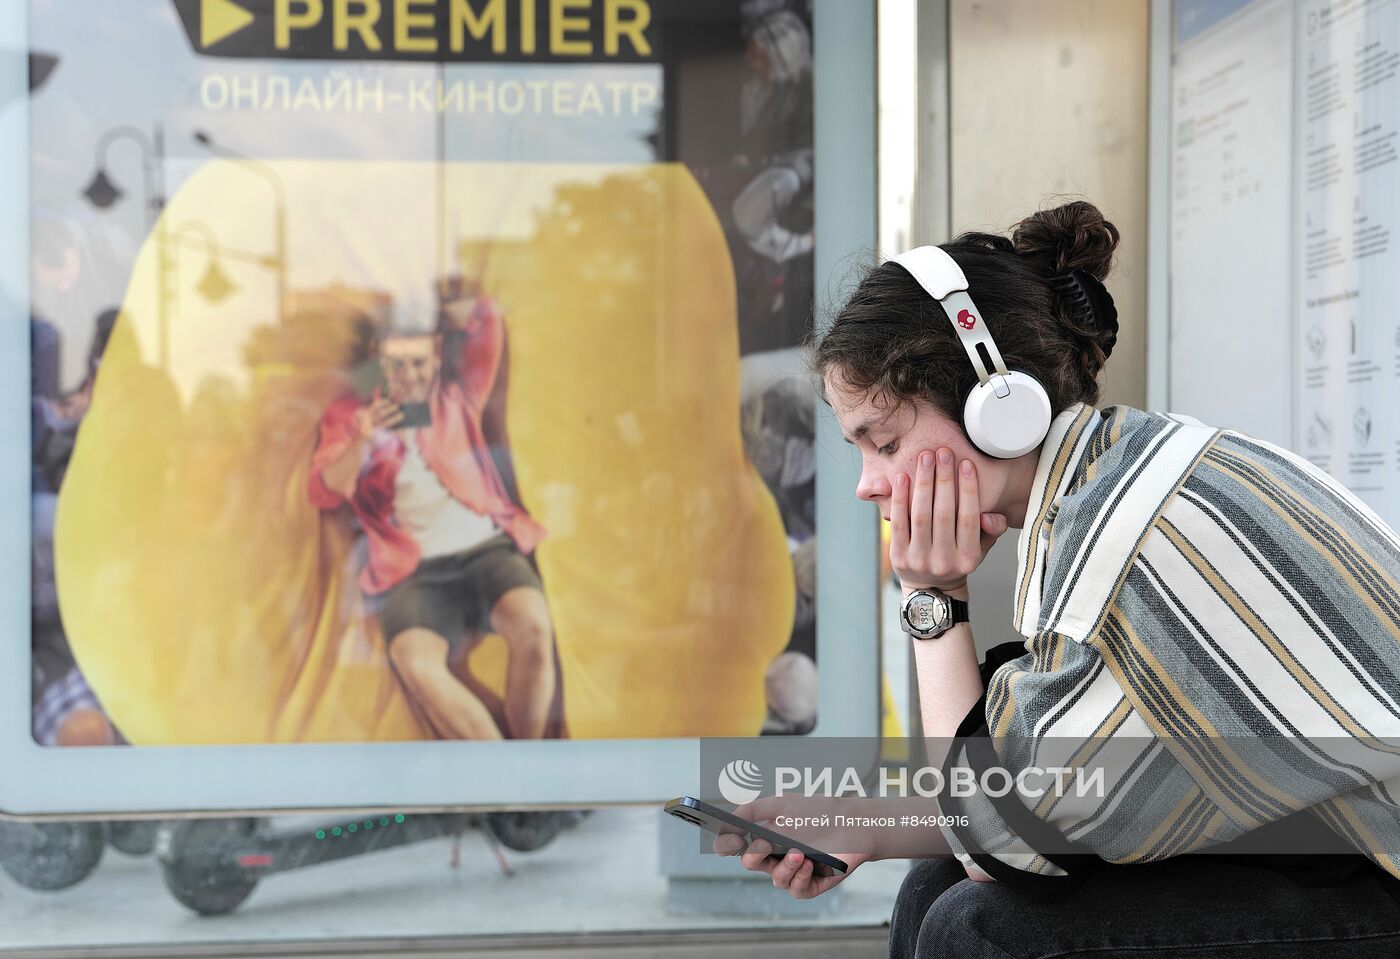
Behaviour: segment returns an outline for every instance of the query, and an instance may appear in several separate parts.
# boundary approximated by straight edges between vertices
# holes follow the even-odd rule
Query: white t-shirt
[[[458,553],[472,548],[496,535],[499,529],[491,518],[470,509],[455,499],[425,462],[417,445],[417,429],[405,431],[404,438],[406,453],[396,481],[394,510],[398,525],[413,536],[420,546],[422,559]]]

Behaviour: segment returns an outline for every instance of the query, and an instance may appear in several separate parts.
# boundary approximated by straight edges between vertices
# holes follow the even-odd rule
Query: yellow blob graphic
[[[277,162],[261,164],[281,188],[261,193],[245,163],[219,160],[182,185],[140,254],[60,496],[54,537],[61,612],[79,665],[118,728],[136,745],[427,739],[388,662],[374,611],[354,579],[366,560],[349,509],[320,512],[307,500],[307,477],[321,411],[348,390],[365,391],[367,331],[410,303],[431,304],[438,272],[458,273],[495,300],[505,317],[508,345],[507,433],[520,500],[549,533],[536,553],[556,634],[566,736],[580,738],[756,735],[765,716],[764,669],[788,642],[795,602],[792,568],[777,508],[741,449],[734,279],[723,232],[696,181],[679,165],[603,166]],[[467,659],[474,674],[499,695],[504,688],[505,645],[493,635]],[[198,285],[213,257],[231,281],[216,299]],[[286,248],[275,244],[277,218],[286,222]],[[189,243],[194,220],[207,240]]]

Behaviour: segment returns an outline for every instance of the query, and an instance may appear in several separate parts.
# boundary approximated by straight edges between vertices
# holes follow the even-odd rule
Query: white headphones
[[[982,316],[966,291],[969,287],[963,271],[947,252],[936,246],[924,246],[904,252],[890,261],[904,268],[932,298],[940,302],[980,380],[970,391],[963,406],[963,427],[972,443],[987,456],[1004,459],[1016,458],[1037,448],[1047,436],[1053,415],[1047,393],[1038,380],[1022,371],[1008,371],[1001,355],[983,321]]]

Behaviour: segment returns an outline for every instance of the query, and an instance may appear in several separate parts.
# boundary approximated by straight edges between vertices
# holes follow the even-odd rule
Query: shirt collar
[[[1017,631],[1024,636],[1033,636],[1038,623],[1045,562],[1055,503],[1064,495],[1073,481],[1096,427],[1103,421],[1102,413],[1083,403],[1076,403],[1055,416],[1040,452],[1024,523],[1018,538],[1017,586],[1013,616]]]

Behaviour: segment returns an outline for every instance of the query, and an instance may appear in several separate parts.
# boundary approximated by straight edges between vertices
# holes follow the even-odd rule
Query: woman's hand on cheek
[[[904,588],[933,587],[947,592],[965,586],[969,574],[978,567],[997,538],[1008,529],[1003,514],[981,512],[976,466],[970,459],[955,466],[951,450],[942,449],[920,452],[913,478],[901,473],[895,475],[891,503],[891,533],[890,556],[892,568]]]

